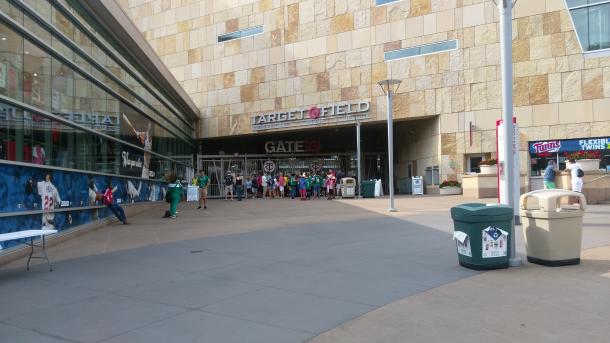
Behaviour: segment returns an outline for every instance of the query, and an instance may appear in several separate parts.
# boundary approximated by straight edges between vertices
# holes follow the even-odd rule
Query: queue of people
[[[288,174],[280,173],[276,176],[266,173],[260,173],[246,178],[239,172],[233,173],[228,171],[224,177],[223,181],[225,201],[254,199],[288,198],[305,200],[325,198],[332,201],[338,193],[338,180],[336,172],[330,168],[326,174],[305,172],[301,174],[297,173]],[[178,213],[178,204],[184,199],[185,186],[181,180],[172,173],[167,177],[168,185],[165,199],[169,204],[169,209],[165,214],[165,218],[176,218]],[[192,180],[192,184],[198,187],[198,209],[207,209],[208,189],[210,185],[210,177],[201,169],[197,177]]]
[[[233,196],[236,195],[239,202],[244,198],[251,199],[289,198],[293,199],[298,198],[302,200],[317,199],[326,198],[330,200],[334,199],[337,193],[337,177],[336,172],[331,169],[324,175],[320,173],[293,173],[289,175],[281,172],[277,175],[273,175],[269,173],[259,173],[245,179],[240,173],[233,174],[228,171],[224,181],[226,201],[233,201]]]

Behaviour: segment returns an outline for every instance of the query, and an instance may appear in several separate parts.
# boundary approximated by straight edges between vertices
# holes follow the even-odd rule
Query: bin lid
[[[586,206],[586,199],[584,194],[577,192],[561,189],[544,189],[534,191],[524,194],[520,197],[519,208],[522,210],[529,210],[547,212],[556,212],[562,210],[562,199],[567,199],[570,197],[579,197],[579,210],[584,210]],[[536,206],[532,203],[533,198],[537,200]]]
[[[512,207],[506,205],[496,204],[470,203],[466,203],[451,208],[451,215],[454,220],[469,222],[477,222],[500,221],[512,220],[513,215],[513,211]]]
[[[355,183],[355,179],[350,177],[346,177],[341,179],[341,182],[342,186],[344,184],[351,184]]]

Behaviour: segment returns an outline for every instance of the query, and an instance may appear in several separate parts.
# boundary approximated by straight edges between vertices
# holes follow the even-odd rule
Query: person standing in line
[[[263,196],[262,197],[263,199],[267,198],[268,194],[268,184],[270,176],[266,173],[265,172],[262,176],[261,182],[262,184],[262,192]]]
[[[300,196],[301,200],[307,200],[307,178],[305,173],[303,173],[301,177],[299,179],[299,188]]]
[[[285,193],[284,193],[286,185],[286,180],[284,175],[283,172],[281,172],[278,178],[278,183],[279,197],[284,199]]]
[[[203,170],[199,170],[199,175],[196,180],[196,184],[198,185],[199,199],[199,204],[197,208],[197,209],[201,209],[203,204],[203,209],[207,209],[207,201],[209,181],[209,177],[207,176]]]
[[[246,193],[245,198],[248,199],[252,199],[253,197],[253,190],[252,192],[253,187],[253,183],[251,178],[249,176],[246,180]]]
[[[275,181],[273,176],[271,175],[267,175],[267,190],[269,199],[274,197],[275,185]]]
[[[550,160],[544,172],[543,180],[544,184],[544,189],[555,189],[556,187],[555,180],[555,176],[557,169],[557,165],[555,160]]]
[[[181,200],[183,187],[178,178],[174,175],[172,175],[169,180],[170,180],[170,184],[168,186],[168,191],[167,189],[168,194],[167,196],[170,204],[169,217],[175,219],[177,215],[177,207]]]
[[[313,176],[313,197],[318,199],[320,198],[320,194],[322,183],[322,181],[320,175],[317,173],[316,172]]]
[[[256,176],[256,197],[260,199],[263,195],[263,177],[262,173],[259,172]]]
[[[242,175],[238,172],[237,174],[236,172],[235,183],[235,190],[237,197],[237,201],[242,201],[243,194],[244,180]]]
[[[306,191],[308,201],[310,198],[311,200],[313,188],[313,180],[309,172],[307,173],[306,174],[307,178],[306,183]]]
[[[128,225],[127,219],[124,211],[121,206],[117,204],[112,194],[116,191],[116,186],[114,189],[113,187],[110,181],[109,181],[106,189],[103,195],[103,200],[104,204],[110,209],[120,222],[121,221],[124,225]]]
[[[230,193],[230,200],[233,201],[234,191],[234,178],[231,172],[227,170],[227,175],[226,173],[224,181],[225,187],[225,200],[226,202],[229,198],[228,197]]]
[[[296,174],[294,173],[290,176],[289,184],[291,199],[295,199],[295,198],[297,195],[298,182],[298,178]]]
[[[334,172],[331,168],[327,174],[327,190],[328,200],[331,200],[335,198],[335,195],[336,177]]]

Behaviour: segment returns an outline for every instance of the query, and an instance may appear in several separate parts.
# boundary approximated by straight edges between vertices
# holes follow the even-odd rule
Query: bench
[[[24,239],[24,243],[28,245],[31,249],[27,263],[27,268],[28,272],[31,259],[42,259],[46,260],[50,268],[50,271],[53,271],[53,267],[47,255],[46,251],[45,236],[52,234],[57,233],[57,230],[22,230],[24,231],[19,231],[1,234],[0,235],[0,242],[15,240]],[[34,248],[37,247],[42,248],[43,256],[34,256]],[[33,240],[37,237],[41,237],[41,243],[36,244]]]

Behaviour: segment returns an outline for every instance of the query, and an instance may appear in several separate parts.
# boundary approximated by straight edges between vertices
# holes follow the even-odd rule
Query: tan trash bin
[[[356,191],[356,181],[354,178],[348,177],[343,177],[340,182],[341,188],[341,194],[342,198],[354,198],[356,194],[355,189]]]
[[[520,210],[528,261],[534,263],[549,266],[557,266],[579,264],[580,260],[582,233],[582,219],[586,205],[586,197],[581,193],[559,189],[551,189],[549,190],[539,190],[523,194],[520,198]],[[570,198],[579,198],[579,204],[570,205]]]

